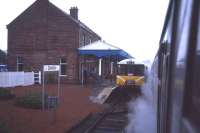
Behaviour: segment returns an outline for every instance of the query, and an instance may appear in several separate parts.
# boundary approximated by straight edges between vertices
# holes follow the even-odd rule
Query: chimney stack
[[[71,16],[76,19],[78,20],[78,8],[76,7],[71,7],[70,10],[70,16]]]

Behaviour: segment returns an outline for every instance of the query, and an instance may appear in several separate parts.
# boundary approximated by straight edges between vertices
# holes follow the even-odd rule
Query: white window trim
[[[20,64],[24,65],[23,61],[22,63],[20,63],[19,60],[20,57],[23,59],[23,57],[22,56],[18,56],[17,57],[17,72],[19,72],[19,66]]]

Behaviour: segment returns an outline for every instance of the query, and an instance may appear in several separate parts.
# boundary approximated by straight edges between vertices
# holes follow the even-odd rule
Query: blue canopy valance
[[[82,47],[78,48],[78,51],[80,55],[93,55],[99,58],[103,57],[112,56],[117,56],[119,58],[124,59],[129,58],[133,58],[133,57],[123,50],[119,48],[106,43],[103,41],[97,41],[95,42],[90,44]]]

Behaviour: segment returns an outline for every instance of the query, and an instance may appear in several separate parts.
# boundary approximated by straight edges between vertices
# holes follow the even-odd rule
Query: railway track
[[[128,96],[126,95],[120,91],[117,91],[110,96],[107,101],[108,107],[104,110],[101,112],[93,114],[88,115],[88,116],[73,127],[66,132],[67,133],[121,133],[125,132],[125,128],[128,123],[128,116],[127,118],[128,111],[127,102],[131,99],[126,97]]]
[[[127,111],[122,105],[116,104],[118,105],[111,106],[102,112],[95,114],[91,114],[77,125],[70,130],[67,131],[67,133],[122,133],[128,121],[127,116]]]
[[[91,126],[85,131],[82,133],[121,133],[123,132],[128,120],[127,119],[127,111],[124,107],[124,106],[118,104],[111,107],[110,108],[110,109],[103,113],[102,114]]]

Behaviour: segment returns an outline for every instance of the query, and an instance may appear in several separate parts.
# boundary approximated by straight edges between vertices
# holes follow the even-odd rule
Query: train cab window
[[[145,66],[142,64],[130,64],[126,65],[120,65],[120,70],[119,74],[124,75],[131,75],[140,76],[144,76]]]
[[[140,76],[144,76],[145,70],[145,66],[143,65],[135,65],[134,70],[134,75]]]

